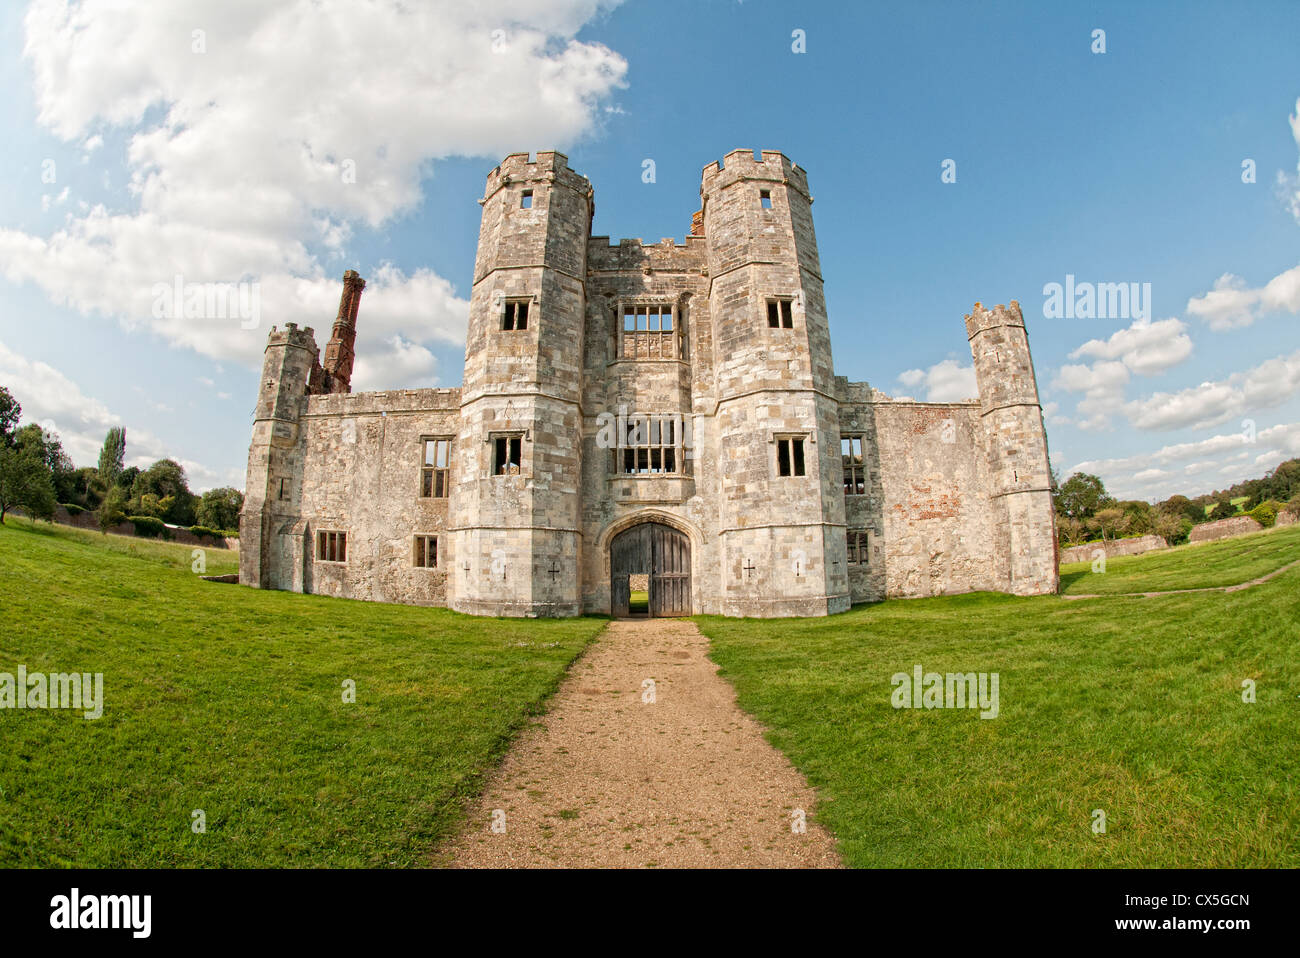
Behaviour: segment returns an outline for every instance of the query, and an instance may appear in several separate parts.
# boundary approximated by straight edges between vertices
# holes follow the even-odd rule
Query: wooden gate
[[[691,614],[690,559],[689,541],[686,535],[668,526],[657,523],[643,523],[625,530],[613,538],[610,547],[611,575],[611,615],[624,616],[629,614],[629,575],[646,574],[649,579],[649,615],[654,616],[682,616]]]

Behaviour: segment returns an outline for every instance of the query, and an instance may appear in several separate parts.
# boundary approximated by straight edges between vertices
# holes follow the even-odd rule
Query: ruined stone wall
[[[888,597],[939,595],[997,588],[1005,578],[1005,564],[999,557],[998,509],[989,496],[988,458],[978,403],[921,403],[893,400],[863,383],[841,382],[840,427],[843,435],[864,435],[866,494],[845,496],[847,530],[869,532],[868,560],[848,565],[853,601],[876,601]]]
[[[447,532],[448,498],[421,497],[423,439],[454,436],[459,426],[459,389],[423,389],[351,394],[329,394],[309,397],[301,418],[303,462],[297,513],[304,524],[299,531],[307,554],[301,591],[352,598],[426,605],[447,605],[447,577],[455,559],[452,537]],[[347,532],[346,563],[319,561],[315,553],[315,534],[320,531]],[[415,567],[415,535],[438,536],[438,567]]]
[[[1239,515],[1194,526],[1189,535],[1189,543],[1195,543],[1209,541],[1238,536],[1262,530],[1262,525],[1254,519],[1245,515]]]
[[[1108,540],[1082,544],[1060,550],[1060,563],[1064,564],[1077,562],[1092,561],[1098,549],[1108,558],[1140,554],[1150,551],[1168,548],[1168,544],[1162,537],[1155,535]]]

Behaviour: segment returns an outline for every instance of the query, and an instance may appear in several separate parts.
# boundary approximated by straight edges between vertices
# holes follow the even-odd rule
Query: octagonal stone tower
[[[581,446],[581,400],[587,240],[594,208],[591,183],[568,168],[564,154],[541,151],[533,161],[527,153],[510,154],[487,178],[469,318],[460,425],[453,464],[450,520],[455,565],[450,606],[463,612],[503,615],[577,615],[581,609],[577,572],[581,547],[579,487]]]
[[[739,150],[704,168],[702,186],[704,232],[707,238],[717,365],[718,494],[724,615],[822,615],[849,607],[839,420],[828,324],[806,173],[780,152]]]

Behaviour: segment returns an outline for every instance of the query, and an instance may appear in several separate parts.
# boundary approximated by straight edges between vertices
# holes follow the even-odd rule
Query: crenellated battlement
[[[806,172],[780,151],[761,150],[761,160],[755,159],[753,150],[737,149],[725,155],[722,160],[706,165],[702,170],[701,195],[706,196],[742,181],[765,180],[784,185],[795,190],[811,201]]]
[[[999,304],[990,310],[977,301],[971,313],[964,316],[969,340],[981,331],[1006,326],[1023,327],[1025,326],[1019,302],[1013,299],[1009,306]]]
[[[555,183],[588,195],[592,193],[591,184],[586,178],[569,168],[567,156],[557,151],[539,151],[534,160],[528,152],[513,153],[504,158],[501,164],[488,174],[484,196],[480,202],[485,202],[502,188],[523,183]]]
[[[609,271],[659,270],[670,271],[695,271],[704,269],[707,264],[707,246],[704,236],[687,236],[683,244],[670,237],[653,244],[645,244],[640,238],[622,239],[613,244],[606,235],[589,238],[587,254],[589,271]]]
[[[314,329],[310,327],[299,329],[296,323],[288,322],[283,329],[273,326],[268,336],[267,346],[296,346],[318,352],[319,348],[315,338]]]

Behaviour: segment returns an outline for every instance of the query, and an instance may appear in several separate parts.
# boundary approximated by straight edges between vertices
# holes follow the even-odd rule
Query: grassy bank
[[[0,866],[406,866],[422,864],[436,840],[459,825],[462,799],[474,794],[516,730],[557,685],[568,665],[604,625],[597,619],[542,621],[477,619],[438,609],[392,606],[256,590],[201,581],[192,571],[192,548],[18,521],[0,527],[0,598],[6,625],[0,636],[0,672],[103,672],[104,712],[97,721],[67,710],[0,710]],[[234,572],[236,558],[219,550],[207,550],[207,573]],[[355,704],[343,702],[343,682],[355,682]],[[206,833],[191,828],[195,810],[205,813]]]

